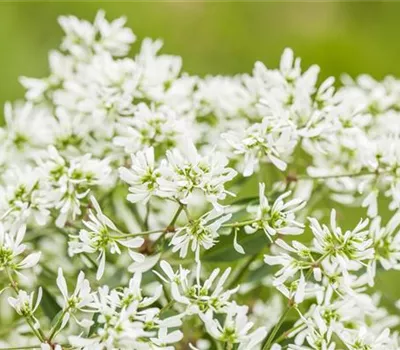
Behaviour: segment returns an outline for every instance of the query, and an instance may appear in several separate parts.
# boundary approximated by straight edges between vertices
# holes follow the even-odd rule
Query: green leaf
[[[44,287],[42,287],[43,293],[42,299],[40,303],[41,308],[46,316],[51,320],[53,320],[61,310],[61,308],[56,301],[52,294]]]
[[[249,219],[250,218],[250,214],[248,213],[246,209],[241,209],[243,210],[239,210],[233,213],[231,218],[230,219],[227,223],[232,223],[244,221]]]
[[[89,337],[93,335],[97,330],[99,327],[98,318],[100,315],[99,313],[95,313],[92,319],[93,323],[94,322],[90,328],[88,334]]]
[[[271,266],[270,266],[266,264],[262,264],[261,266],[254,270],[250,272],[248,276],[247,281],[258,281],[262,280],[265,276],[270,275],[272,274],[271,270],[272,270]]]
[[[241,259],[246,256],[256,254],[269,245],[269,241],[265,235],[262,231],[254,232],[256,233],[250,235],[246,234],[241,230],[238,235],[238,242],[244,249],[246,255],[241,254],[236,251],[233,247],[233,240],[234,238],[233,233],[228,236],[221,236],[218,243],[212,248],[204,253],[201,260],[212,262],[226,262],[233,261]]]
[[[228,205],[235,206],[246,206],[251,203],[251,204],[256,203],[258,203],[259,199],[259,197],[257,196],[252,196],[250,197],[244,197],[233,201]]]

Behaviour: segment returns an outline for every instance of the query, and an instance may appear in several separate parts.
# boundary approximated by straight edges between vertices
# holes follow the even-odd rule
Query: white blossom
[[[130,256],[137,262],[142,262],[144,259],[144,255],[131,251],[131,249],[138,248],[143,244],[144,240],[142,237],[124,237],[124,235],[107,216],[104,215],[96,199],[92,195],[90,199],[95,211],[89,210],[89,221],[82,221],[86,228],[79,231],[78,241],[69,241],[69,251],[71,255],[82,253],[93,253],[98,252],[99,254],[97,259],[99,262],[98,270],[96,275],[97,279],[101,278],[104,272],[106,261],[106,252],[121,254],[120,246],[122,246],[129,249]]]
[[[303,208],[306,204],[302,199],[293,199],[285,203],[283,200],[292,193],[287,192],[278,197],[272,206],[270,205],[265,193],[265,184],[259,183],[259,204],[256,206],[250,205],[247,210],[254,215],[254,222],[251,224],[245,227],[246,232],[251,234],[258,230],[263,230],[269,239],[277,234],[290,235],[298,235],[302,233],[304,225],[295,220],[295,212]]]
[[[195,252],[197,261],[200,259],[200,248],[203,248],[207,250],[213,247],[217,242],[219,236],[218,231],[223,223],[227,221],[231,218],[231,214],[223,215],[222,216],[215,210],[205,214],[197,220],[191,221],[185,226],[178,229],[172,238],[170,243],[173,247],[173,252],[179,251],[179,257],[185,258],[189,249]]]

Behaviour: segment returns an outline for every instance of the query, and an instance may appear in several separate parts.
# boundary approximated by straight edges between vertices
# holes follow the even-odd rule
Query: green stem
[[[303,326],[303,324],[300,324],[286,331],[280,336],[275,340],[275,343],[279,343],[286,339],[291,333],[297,330]]]
[[[186,206],[182,205],[181,206],[175,214],[173,218],[167,227],[167,228],[152,230],[139,232],[131,233],[124,233],[120,235],[115,235],[111,236],[111,238],[116,239],[120,239],[132,237],[137,236],[142,236],[151,234],[158,233],[166,232],[168,228],[174,226],[175,223],[180,214],[185,207]],[[253,223],[259,221],[257,220],[246,220],[246,221],[231,223],[221,225],[221,227],[239,227],[249,225]]]
[[[169,225],[168,226],[168,227],[172,227],[176,224],[175,223],[182,211],[183,210],[186,208],[185,205],[184,205],[180,203],[180,205],[174,216],[171,221]]]
[[[52,329],[51,328],[49,339],[48,337],[48,342],[52,342],[51,341],[57,333],[59,331],[58,328],[61,324],[65,315],[69,311],[70,307],[68,306],[62,313],[57,321],[57,322]]]
[[[165,284],[163,283],[162,282],[163,287],[164,295],[166,299],[167,303],[164,307],[169,304],[173,301],[171,297]]]
[[[295,305],[290,299],[289,302],[288,306],[277,323],[268,337],[264,346],[261,350],[269,350],[276,335],[287,315],[290,311]],[[313,265],[317,266],[329,255],[329,251],[323,255],[315,262],[314,261]],[[313,271],[313,267],[311,267],[307,273],[305,277],[306,282],[311,276]],[[280,339],[284,336],[286,336],[287,332],[283,333],[278,339]]]
[[[249,225],[254,223],[258,221],[259,220],[250,220],[239,222],[230,223],[226,224],[222,224],[221,227],[239,227]]]
[[[36,329],[32,321],[31,316],[25,315],[23,315],[23,316],[30,327],[32,331],[38,339],[42,342],[44,341],[45,337],[43,333],[40,328],[38,329]],[[16,282],[14,280],[8,268],[6,268],[6,273],[10,282],[10,284],[13,290],[14,290],[18,298],[19,290],[19,289]]]
[[[368,175],[380,175],[382,172],[378,170],[374,171],[362,172],[357,173],[337,174],[318,176],[312,176],[304,174],[305,175],[300,175],[295,178],[298,180],[308,179],[315,180],[332,179],[336,178],[349,177],[358,177]]]
[[[14,210],[15,210],[15,207],[14,206],[10,207],[0,218],[0,222],[1,221],[5,218]]]
[[[215,340],[216,346],[217,346],[217,350],[223,350],[223,346],[220,341]]]
[[[83,252],[82,255],[93,265],[92,268],[93,269],[97,269],[97,265],[98,267],[97,263],[93,260],[89,254],[90,253]]]
[[[144,226],[145,230],[148,230],[149,229],[149,225],[148,223],[151,209],[150,211],[150,202],[148,202],[146,206],[146,214],[144,220]]]
[[[158,232],[162,232],[165,233],[172,228],[174,228],[175,223],[177,220],[182,211],[185,207],[185,205],[181,203],[178,204],[180,204],[175,214],[168,225],[164,230]],[[153,246],[157,246],[157,245],[160,241],[160,240],[164,238],[164,236],[162,233],[158,238],[158,239],[153,242]]]
[[[227,344],[226,342],[225,350],[233,350],[233,344],[229,342]]]
[[[111,236],[111,238],[116,239],[120,239],[132,237],[139,236],[148,235],[150,234],[163,232],[166,230],[164,229],[158,229],[156,230],[152,230],[135,233],[127,233],[122,235],[116,236]]]
[[[164,307],[161,308],[159,313],[161,314],[162,313],[167,310],[173,306],[174,302],[172,299],[171,301],[167,303]]]
[[[187,207],[185,205],[182,207],[184,211],[186,216],[189,221],[192,220],[192,219]]]
[[[287,316],[291,310],[293,306],[291,302],[290,303],[284,312],[281,316],[277,324],[275,325],[267,339],[265,344],[262,349],[263,350],[270,350],[273,341],[276,335]]]

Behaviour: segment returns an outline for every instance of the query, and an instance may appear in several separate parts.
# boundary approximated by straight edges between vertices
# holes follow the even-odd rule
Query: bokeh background
[[[194,74],[231,74],[250,71],[255,61],[260,60],[273,67],[278,64],[281,52],[287,46],[293,47],[297,55],[302,57],[304,67],[316,62],[321,66],[323,76],[332,75],[339,76],[342,71],[354,75],[367,71],[378,79],[389,73],[400,76],[400,39],[400,3],[386,2],[326,2],[320,3],[272,2],[82,2],[4,2],[0,2],[0,104],[21,97],[23,92],[17,80],[18,76],[23,75],[40,77],[47,74],[47,51],[58,46],[62,33],[57,23],[57,17],[61,14],[73,14],[92,21],[98,8],[104,8],[110,18],[125,15],[139,40],[144,37],[163,38],[165,42],[164,52],[182,55],[185,70]],[[140,47],[138,41],[133,49]]]
[[[250,72],[256,60],[260,60],[270,67],[277,67],[282,50],[288,46],[293,48],[298,56],[302,57],[303,68],[315,63],[320,64],[322,77],[333,75],[338,78],[343,71],[353,76],[366,72],[379,79],[389,74],[400,77],[400,2],[318,2],[314,3],[282,2],[85,2],[4,2],[0,2],[0,107],[6,102],[23,97],[23,90],[17,81],[20,75],[38,77],[47,76],[47,52],[59,45],[62,33],[57,23],[57,17],[62,14],[72,14],[92,21],[99,8],[106,10],[108,19],[125,15],[138,38],[133,48],[133,54],[139,47],[141,39],[147,36],[154,38],[163,38],[165,43],[163,52],[181,55],[184,63],[184,70],[192,74],[230,74]],[[399,273],[382,273],[378,282],[384,285],[385,298],[396,299],[400,296],[397,280]],[[342,210],[344,226],[352,224],[366,211]],[[0,108],[0,124],[3,118],[2,107]]]

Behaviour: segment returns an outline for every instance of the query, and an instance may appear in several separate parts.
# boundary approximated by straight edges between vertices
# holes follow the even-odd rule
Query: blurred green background
[[[363,73],[368,73],[377,78],[392,74],[400,77],[400,39],[400,3],[390,2],[318,2],[314,3],[280,2],[115,2],[0,2],[0,105],[9,100],[14,100],[23,96],[23,90],[16,79],[21,75],[40,77],[47,75],[47,54],[50,49],[57,48],[61,40],[62,32],[57,23],[57,17],[62,14],[72,14],[92,21],[98,9],[104,8],[109,19],[125,15],[138,38],[133,50],[138,50],[141,39],[147,36],[154,38],[163,38],[165,43],[163,52],[182,55],[184,64],[184,70],[193,74],[232,74],[251,71],[255,61],[260,60],[270,67],[277,67],[282,50],[288,46],[293,48],[298,56],[302,57],[304,68],[316,62],[321,66],[322,77],[333,75],[337,77],[344,71],[353,76]],[[377,283],[385,283],[386,298],[398,297],[400,293],[394,281],[398,273],[381,274],[382,280]],[[347,208],[342,211],[345,226],[355,223],[366,211]],[[3,116],[0,111],[0,123]]]
[[[47,74],[47,51],[58,46],[62,33],[57,23],[57,16],[61,14],[72,14],[91,20],[99,8],[105,9],[109,18],[125,15],[139,40],[146,36],[165,39],[164,52],[182,55],[185,70],[194,74],[230,74],[250,71],[255,61],[260,60],[273,67],[277,66],[281,52],[287,46],[293,47],[297,55],[302,57],[304,67],[316,62],[321,66],[323,76],[332,75],[338,76],[343,71],[352,75],[367,72],[378,78],[388,74],[400,75],[399,57],[400,53],[400,3],[386,2],[326,2],[322,3],[258,2],[42,2],[0,2],[0,104],[21,97],[23,92],[16,78],[21,75],[40,77]],[[138,41],[133,49],[140,47]]]

